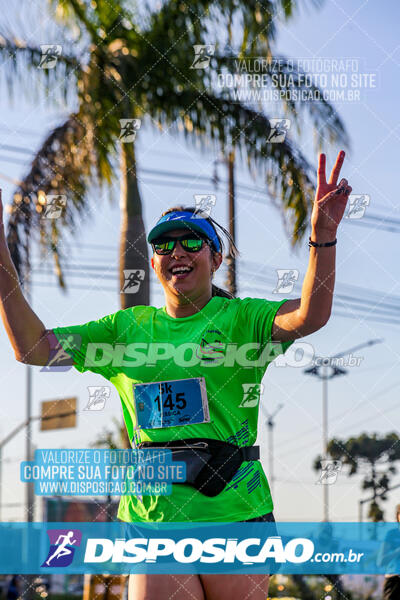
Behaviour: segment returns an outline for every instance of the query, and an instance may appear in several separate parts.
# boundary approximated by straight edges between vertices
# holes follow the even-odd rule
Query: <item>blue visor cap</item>
[[[177,229],[187,229],[191,231],[200,233],[206,236],[211,242],[217,252],[221,252],[221,246],[213,226],[205,219],[189,211],[175,211],[163,216],[151,230],[148,235],[147,240],[150,244],[154,240],[161,237],[165,233]]]

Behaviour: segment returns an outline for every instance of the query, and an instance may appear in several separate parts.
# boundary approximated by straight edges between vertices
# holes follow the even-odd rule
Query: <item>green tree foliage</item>
[[[383,435],[363,433],[357,437],[351,437],[346,440],[334,438],[328,443],[328,450],[329,456],[336,460],[340,460],[344,466],[348,466],[348,475],[352,476],[359,473],[363,473],[362,490],[372,491],[372,498],[369,508],[368,517],[375,522],[383,520],[384,514],[380,503],[388,498],[386,493],[390,485],[391,478],[397,471],[394,463],[400,459],[400,441],[398,433],[393,432]],[[319,470],[321,466],[321,456],[318,456],[314,463],[314,469]]]
[[[0,56],[10,91],[22,85],[28,71],[34,76],[52,103],[60,93],[72,111],[62,123],[47,135],[13,197],[8,226],[8,242],[15,265],[21,277],[29,266],[29,244],[37,231],[44,256],[53,256],[60,286],[64,288],[63,266],[68,258],[66,234],[81,235],[82,223],[91,216],[88,198],[90,190],[95,198],[102,198],[102,186],[111,187],[117,173],[121,182],[121,200],[120,282],[123,282],[123,269],[139,268],[145,270],[145,279],[137,294],[121,294],[122,307],[149,302],[149,264],[139,187],[140,171],[137,166],[135,143],[120,143],[120,118],[141,118],[142,125],[138,135],[148,126],[180,136],[213,157],[232,148],[253,174],[264,177],[266,191],[273,197],[285,216],[293,245],[301,239],[306,230],[314,193],[314,171],[294,139],[272,144],[267,142],[270,127],[269,118],[275,118],[277,111],[293,120],[292,130],[300,133],[305,115],[313,128],[317,146],[331,142],[349,145],[342,121],[328,102],[288,99],[270,115],[263,108],[236,101],[231,91],[215,87],[215,75],[232,65],[232,56],[227,44],[237,47],[236,58],[261,57],[268,59],[272,57],[280,19],[289,20],[306,1],[269,0],[261,2],[254,0],[200,0],[190,3],[175,0],[146,4],[117,0],[48,0],[62,31],[54,41],[64,46],[54,69],[38,69],[41,52],[37,46],[0,30]],[[46,194],[65,194],[68,201],[62,217],[51,220],[41,218]],[[215,44],[215,52],[207,69],[192,68],[194,56],[193,45]],[[304,82],[297,71],[293,73],[293,88],[305,89]],[[283,72],[290,70],[286,58],[280,56]],[[272,87],[271,70],[265,73]],[[101,210],[97,199],[94,210]]]

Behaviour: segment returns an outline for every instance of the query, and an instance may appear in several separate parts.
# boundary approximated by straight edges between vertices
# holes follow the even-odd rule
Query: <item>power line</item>
[[[283,454],[282,458],[283,458],[294,452],[304,449],[310,446],[309,438],[307,443],[299,448],[298,444],[298,440],[310,435],[309,434],[315,431],[315,427],[312,427],[296,436],[296,440],[293,440],[293,436],[289,437],[277,444],[277,448],[278,447],[292,443],[291,442],[296,444],[296,447]],[[390,391],[394,388],[400,385],[400,381],[399,381],[378,393],[371,398],[367,399],[366,402],[374,398],[376,398]],[[369,421],[377,418],[376,415],[371,415],[362,421],[358,421],[354,424],[348,426],[344,430],[348,429],[352,429],[356,426]],[[332,418],[331,422],[341,419],[347,415],[349,411],[347,410]],[[387,409],[385,409],[385,414],[394,410],[398,407],[398,402]]]
[[[357,303],[371,305],[375,303],[379,304],[378,309],[389,311],[400,311],[400,296],[390,295],[384,300],[378,295],[380,292],[352,284],[344,284],[338,283],[335,293],[335,297]],[[253,282],[247,280],[242,278],[242,285],[251,285],[254,289],[258,289],[263,292],[272,292],[267,286],[271,285],[272,289],[276,287],[276,270],[272,267],[267,266],[268,272],[256,262],[239,259],[238,264],[239,270],[244,269],[248,275],[256,277],[258,283],[260,279],[260,275],[264,276],[263,282],[265,285],[254,286]],[[64,266],[65,271],[79,271],[83,270],[96,272],[99,271],[110,273],[115,269],[115,265],[105,266],[97,262],[97,264],[68,264]],[[96,244],[88,244],[81,247],[89,248],[113,250],[113,247],[108,247]],[[222,273],[228,268],[224,263],[221,265]],[[349,291],[350,293],[339,291],[342,287]],[[156,277],[151,272],[151,279],[157,281]],[[98,256],[93,259],[98,261]],[[274,279],[271,277],[274,272]],[[38,268],[35,264],[33,268]]]
[[[16,133],[24,135],[39,136],[39,137],[43,135],[43,133],[38,131],[35,131],[27,129],[20,130],[16,129],[10,130],[12,129],[2,126],[0,126],[0,130],[5,132],[10,135],[15,135]]]
[[[16,146],[8,145],[4,144],[0,144],[0,151],[1,149],[28,154],[31,156],[32,154],[31,150],[26,149]]]
[[[142,168],[141,171],[151,174],[162,175],[169,177],[187,178],[188,180],[199,179],[213,184],[212,177],[205,175],[194,174],[178,172],[164,171],[159,170]],[[236,187],[250,191],[259,193],[264,196],[266,190],[262,188],[259,188],[240,183],[236,183]],[[364,219],[371,220],[380,220],[384,217],[377,215],[370,215],[369,213],[365,213],[362,219],[351,219],[352,223],[362,225]],[[25,148],[17,146],[2,145],[0,148],[8,149],[11,151],[32,155],[31,151]],[[169,152],[153,149],[151,153],[156,153],[170,158]],[[34,135],[41,136],[43,133],[24,130],[22,133],[29,135]],[[228,184],[228,180],[220,179],[217,181],[226,187]],[[400,225],[400,219],[396,220],[391,217],[392,221],[397,225]],[[392,210],[383,206],[380,210]],[[185,158],[189,158],[185,155],[182,154],[178,157]],[[9,131],[6,128],[0,127],[0,130]]]
[[[173,181],[153,179],[145,177],[141,178],[144,183],[152,185],[160,185],[170,187],[178,188],[182,186],[182,181],[185,181],[185,187],[198,190],[196,181],[208,183],[209,186],[213,185],[211,176],[187,173],[172,172],[146,168],[142,167],[139,171],[145,174],[167,177],[178,177],[178,181]],[[400,229],[400,219],[365,213],[361,219],[345,219],[345,222],[349,222],[353,224],[358,224],[380,230],[384,230],[393,233],[397,233]],[[266,189],[252,187],[245,184],[237,184],[236,188],[252,193],[253,195],[245,200],[256,202],[265,205],[268,198]],[[0,160],[20,165],[26,166],[30,161],[19,161],[14,158],[0,156]],[[220,180],[221,184],[226,187],[228,181]],[[26,153],[26,149],[21,149],[18,151]],[[259,194],[261,198],[254,197],[254,194]],[[379,228],[373,225],[379,223]],[[17,147],[13,146],[15,152]]]
[[[395,325],[400,325],[400,321],[396,320],[400,315],[400,305],[398,306],[384,302],[346,295],[344,295],[337,291],[334,296],[340,303],[337,309],[334,303],[333,313],[338,316],[349,318],[368,318],[377,322],[385,323]],[[64,273],[70,277],[89,279],[92,272],[94,275],[92,280],[96,283],[88,288],[84,286],[67,285],[71,289],[95,289],[107,291],[116,291],[112,288],[100,287],[97,282],[101,272],[100,279],[105,280],[119,282],[119,273],[111,274],[115,267],[106,269],[98,265],[67,265],[64,269]],[[260,293],[265,296],[270,294],[273,288],[253,284],[255,283],[241,280],[240,287],[241,293],[245,290],[249,289],[253,293]],[[33,272],[36,273],[54,275],[54,272],[47,268],[33,266]],[[155,283],[159,280],[151,273],[150,280],[151,283]],[[50,282],[38,282],[39,285],[50,285]],[[344,304],[341,307],[340,302],[344,300]],[[259,278],[259,274],[253,274]],[[342,310],[348,309],[346,313]]]
[[[361,305],[359,308],[363,310],[372,309],[385,313],[394,314],[394,316],[400,315],[400,302],[398,305],[385,302],[375,299],[371,299],[348,295],[337,290],[334,294],[334,298],[337,301],[342,301],[344,304],[351,303],[356,306]],[[271,285],[271,289],[264,286],[254,286],[254,283],[245,279],[241,279],[242,287],[255,289],[262,291],[269,291],[271,293],[275,286]],[[398,298],[394,297],[392,298],[396,299]]]
[[[0,160],[18,165],[22,165],[25,166],[29,165],[29,160],[24,161],[20,161],[14,158],[4,157],[6,156],[0,156]]]

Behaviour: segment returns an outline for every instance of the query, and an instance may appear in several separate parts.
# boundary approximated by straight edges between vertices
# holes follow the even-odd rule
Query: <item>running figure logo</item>
[[[213,194],[194,194],[195,204],[195,210],[192,218],[204,218],[210,216],[212,207],[216,205],[216,196]]]
[[[336,482],[338,474],[341,468],[342,464],[341,460],[321,460],[321,471],[319,479],[316,483],[326,485],[330,485]]]
[[[271,128],[267,141],[269,143],[280,143],[284,141],[287,133],[290,127],[290,119],[274,119],[270,119],[269,121]]]
[[[349,203],[343,218],[358,219],[364,216],[367,207],[370,203],[370,196],[366,194],[360,195],[349,195]]]
[[[60,217],[64,208],[65,208],[67,199],[65,195],[46,195],[46,204],[44,213],[41,218],[56,219]]]
[[[68,370],[72,367],[73,361],[72,357],[67,352],[68,349],[72,352],[78,350],[81,344],[81,336],[78,334],[66,334],[60,338],[62,343],[60,343],[54,333],[51,331],[46,335],[50,345],[49,359],[46,365],[41,368],[40,371],[64,371]]]
[[[261,395],[263,394],[264,388],[264,384],[258,383],[251,383],[247,384],[242,384],[244,394],[243,399],[239,407],[240,408],[244,407],[249,408],[257,406]]]
[[[291,293],[293,289],[295,283],[298,279],[299,275],[299,271],[294,269],[277,269],[278,280],[276,288],[271,293],[282,293],[284,294]]]
[[[89,399],[87,404],[84,410],[89,410],[94,411],[101,410],[104,408],[106,401],[110,398],[111,390],[110,386],[88,386],[89,395]]]
[[[119,138],[122,143],[129,143],[135,141],[137,131],[140,129],[141,123],[141,119],[120,119],[120,124],[121,130]]]
[[[193,62],[190,68],[193,69],[204,69],[208,67],[210,63],[210,60],[214,53],[215,49],[215,45],[192,45],[195,53],[195,57]]]
[[[47,556],[41,567],[65,567],[70,565],[73,559],[76,547],[80,546],[82,536],[82,532],[79,530],[69,530],[53,529],[51,530],[47,530],[50,542],[50,548]]]
[[[145,271],[141,269],[124,269],[124,286],[120,293],[137,293],[140,287],[140,283],[144,280]]]
[[[42,54],[40,62],[37,68],[46,69],[50,69],[55,67],[57,63],[58,58],[61,54],[62,50],[62,45],[40,45],[41,50]]]

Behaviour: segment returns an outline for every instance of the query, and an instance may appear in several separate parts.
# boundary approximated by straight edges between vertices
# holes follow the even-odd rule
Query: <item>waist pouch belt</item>
[[[259,446],[249,446],[241,447],[223,441],[206,438],[192,438],[165,442],[142,442],[136,445],[137,449],[150,448],[169,448],[172,453],[172,460],[186,462],[186,480],[182,482],[174,482],[174,484],[190,484],[203,494],[209,497],[216,497],[232,479],[244,461],[255,461],[260,459]]]

